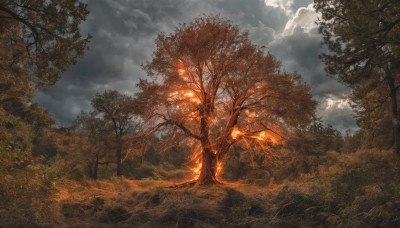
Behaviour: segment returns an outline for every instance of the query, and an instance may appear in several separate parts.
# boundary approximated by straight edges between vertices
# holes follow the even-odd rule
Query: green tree
[[[346,153],[355,152],[359,149],[360,149],[362,143],[361,132],[359,131],[354,131],[348,130],[345,135],[343,139],[343,143],[342,146],[341,151]]]
[[[298,152],[304,155],[322,155],[331,150],[340,151],[343,141],[343,139],[340,132],[331,126],[324,126],[318,119],[309,125],[305,128],[298,129],[295,137],[291,139],[288,145],[293,151]]]
[[[101,118],[97,117],[95,112],[88,113],[81,111],[76,118],[73,123],[72,128],[75,134],[79,135],[83,140],[79,143],[88,145],[86,146],[82,145],[81,152],[87,163],[88,172],[89,176],[93,179],[97,179],[98,175],[99,165],[104,164],[108,164],[112,156],[108,152],[112,147],[109,139],[113,137],[110,134],[110,126],[107,121]]]
[[[106,125],[102,129],[103,132],[106,127],[109,139],[112,139],[112,146],[115,151],[115,156],[117,168],[116,173],[118,176],[122,175],[122,165],[124,161],[130,155],[137,152],[134,143],[136,141],[140,141],[138,137],[139,124],[134,119],[133,111],[130,106],[131,100],[130,96],[123,95],[115,91],[106,91],[103,93],[97,93],[91,102],[94,112],[91,114],[95,116],[87,120],[96,121],[102,121]],[[89,126],[96,127],[96,123]]]
[[[385,90],[386,84],[381,84],[377,89],[367,92],[364,96],[357,99],[355,97],[351,99],[356,100],[357,115],[358,113],[357,123],[360,127],[360,131],[358,132],[359,140],[364,148],[372,148],[377,147],[383,149],[388,149],[393,148],[394,138],[392,115],[390,105],[391,101],[387,89]],[[353,97],[357,92],[358,91],[353,91]]]
[[[16,169],[20,169],[25,168],[29,163],[30,165],[33,159],[31,151],[32,147],[32,136],[31,134],[32,128],[24,122],[19,119],[21,118],[10,115],[1,108],[0,107],[0,177],[4,177],[7,173],[8,174],[12,175]]]
[[[232,145],[240,142],[255,151],[263,151],[268,153],[270,147],[281,142],[283,138],[293,127],[307,125],[313,117],[315,105],[307,85],[301,81],[300,76],[283,72],[279,70],[280,65],[270,54],[266,54],[250,42],[247,33],[240,32],[238,27],[233,25],[228,21],[219,17],[199,18],[189,24],[184,24],[177,28],[175,33],[168,35],[160,34],[156,40],[157,47],[152,61],[144,67],[150,76],[150,81],[142,80],[138,85],[141,90],[137,95],[137,106],[140,113],[146,121],[146,127],[161,134],[170,134],[175,131],[179,131],[193,139],[194,145],[199,150],[201,161],[201,167],[195,184],[213,184],[218,183],[216,176],[219,164],[229,152]]]
[[[25,50],[25,46],[22,39],[17,38],[20,32],[18,28],[18,23],[11,21],[5,21],[0,17],[0,62],[0,105],[7,111],[12,114],[22,114],[27,108],[27,103],[34,93],[33,89],[30,83],[29,68],[27,65],[29,61]],[[15,62],[17,58],[18,62]]]
[[[0,3],[0,32],[2,40],[1,55],[1,59],[8,61],[3,64],[12,67],[19,66],[23,66],[25,73],[30,75],[30,83],[36,86],[45,86],[54,84],[59,78],[61,72],[70,65],[75,63],[78,57],[82,55],[90,37],[82,36],[79,29],[79,25],[85,20],[88,13],[87,5],[78,0],[40,0],[36,1],[14,0],[2,0]]]
[[[10,114],[19,116],[29,124],[33,122],[36,134],[41,127],[37,124],[47,124],[52,121],[50,116],[42,110],[35,104],[31,105],[31,100],[37,89],[54,84],[60,78],[60,73],[70,65],[75,63],[78,57],[82,55],[90,37],[83,37],[79,31],[79,24],[84,21],[88,13],[86,5],[78,1],[49,1],[41,0],[37,1],[7,0],[1,0],[0,6],[0,106]]]
[[[400,127],[398,107],[398,93],[400,70],[400,22],[400,2],[393,0],[374,1],[370,0],[365,1],[361,0],[315,0],[315,9],[322,14],[322,20],[318,21],[320,31],[324,38],[324,42],[328,47],[330,52],[321,56],[326,65],[327,72],[353,88],[353,100],[357,105],[357,111],[360,118],[365,120],[366,115],[377,119],[367,121],[364,127],[373,122],[380,121],[382,116],[371,114],[377,110],[390,113],[390,117],[392,121],[394,151],[400,154]],[[366,97],[373,97],[375,105],[365,101]]]

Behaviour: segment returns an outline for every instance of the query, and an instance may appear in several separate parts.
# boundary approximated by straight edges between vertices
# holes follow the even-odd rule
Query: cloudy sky
[[[36,100],[46,108],[56,117],[58,124],[68,126],[80,110],[90,110],[90,100],[96,92],[113,89],[129,95],[135,93],[135,85],[140,77],[145,79],[146,75],[140,66],[150,60],[152,53],[155,49],[154,39],[159,32],[171,33],[180,23],[189,22],[195,18],[203,15],[218,14],[229,19],[238,25],[244,31],[248,31],[251,39],[257,45],[266,46],[265,50],[271,52],[281,63],[285,71],[300,73],[306,82],[310,83],[315,98],[319,103],[318,114],[326,124],[330,124],[342,131],[356,127],[352,112],[346,99],[349,89],[325,75],[323,63],[319,60],[318,56],[323,50],[320,46],[321,39],[314,22],[318,16],[313,9],[312,0],[138,0],[87,0],[90,12],[88,19],[81,27],[84,34],[89,33],[93,36],[88,50],[75,66],[70,67],[62,76],[61,80],[55,85],[38,94]]]

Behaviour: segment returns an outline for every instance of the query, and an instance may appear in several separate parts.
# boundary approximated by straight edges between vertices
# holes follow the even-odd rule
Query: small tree
[[[212,17],[200,18],[189,24],[184,24],[177,28],[174,34],[166,35],[161,33],[156,40],[157,48],[153,56],[153,60],[144,67],[150,76],[150,81],[142,80],[138,85],[141,90],[137,95],[138,110],[146,122],[146,126],[154,132],[170,132],[176,130],[183,132],[188,137],[192,138],[201,150],[201,166],[196,184],[217,184],[216,174],[220,163],[229,152],[232,145],[236,143],[242,143],[250,149],[268,152],[268,148],[283,141],[284,135],[294,127],[307,125],[313,117],[316,103],[312,99],[308,86],[300,80],[300,76],[279,71],[280,64],[269,54],[265,53],[250,42],[247,33],[240,32],[238,27],[233,25],[228,21],[219,17]]]
[[[310,125],[305,128],[299,129],[296,132],[296,136],[291,139],[289,144],[289,148],[296,153],[300,153],[304,155],[317,155],[315,156],[323,155],[327,152],[331,150],[340,151],[343,143],[343,139],[341,134],[338,130],[334,129],[331,125],[325,126],[323,124],[320,120],[314,120]]]
[[[98,173],[99,165],[104,164],[108,164],[112,156],[108,153],[109,147],[109,138],[113,136],[110,135],[110,128],[107,122],[101,118],[97,117],[95,112],[88,113],[81,111],[76,118],[73,123],[72,127],[75,133],[79,135],[83,139],[80,143],[82,144],[80,150],[83,154],[87,161],[88,172],[90,177],[93,179],[98,179]]]
[[[355,131],[347,130],[345,135],[343,139],[343,144],[341,150],[342,152],[349,153],[355,152],[359,149],[361,148],[361,144],[362,140],[361,136],[360,131]]]
[[[127,108],[131,102],[130,103],[131,98],[129,96],[123,95],[115,91],[106,91],[103,93],[97,93],[91,102],[94,109],[94,115],[106,122],[108,131],[108,133],[112,133],[113,137],[109,137],[113,139],[113,146],[115,150],[117,168],[116,173],[118,176],[122,176],[122,163],[128,156],[133,146],[131,141],[129,145],[128,137],[130,134],[130,140],[134,140],[137,139],[136,135],[138,131],[138,126],[137,122],[133,121],[133,114],[131,109]]]

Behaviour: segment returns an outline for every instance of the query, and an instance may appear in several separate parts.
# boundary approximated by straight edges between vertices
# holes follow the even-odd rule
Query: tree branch
[[[176,121],[168,120],[170,121],[166,121],[169,123],[178,127],[186,134],[189,136],[198,140],[202,139],[201,138],[199,135],[192,133],[190,129],[189,129],[181,123]]]
[[[34,35],[35,41],[36,41],[35,43],[39,42],[40,44],[40,39],[39,34],[37,30],[34,25],[33,25],[23,18],[19,16],[19,15],[15,13],[11,10],[1,5],[0,6],[0,11],[2,11],[10,15],[11,17],[25,25],[31,30]]]

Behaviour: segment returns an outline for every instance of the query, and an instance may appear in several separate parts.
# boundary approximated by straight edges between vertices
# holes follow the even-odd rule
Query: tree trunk
[[[94,163],[90,162],[87,164],[89,177],[93,179],[93,164]]]
[[[400,129],[398,112],[397,97],[397,89],[395,85],[392,73],[389,67],[388,66],[385,70],[385,75],[389,88],[391,100],[391,113],[393,129],[394,149],[395,152],[400,155]]]
[[[196,185],[210,185],[219,183],[216,179],[216,174],[217,170],[218,162],[217,156],[213,153],[212,153],[210,149],[206,148],[207,149],[203,149],[202,156],[202,164],[199,177],[196,182]]]
[[[100,155],[96,154],[96,158],[92,174],[92,177],[95,181],[98,177],[98,170],[99,160],[99,156]]]
[[[204,110],[200,110],[200,114],[202,117],[200,122],[200,126],[202,150],[202,165],[200,170],[200,174],[196,182],[196,185],[211,185],[219,183],[216,179],[216,175],[218,164],[218,155],[214,154],[212,149],[209,137],[209,124],[208,120],[211,115],[213,107],[210,102],[210,98],[205,97],[204,99],[206,104]]]
[[[91,179],[96,180],[98,177],[98,170],[99,160],[99,156],[97,153],[95,159],[94,163],[90,162],[88,164],[88,169],[89,175]]]
[[[122,162],[121,164],[122,160],[121,162],[122,158],[122,149],[121,145],[118,145],[117,152],[116,151],[117,163],[117,176],[121,176],[122,174]]]

